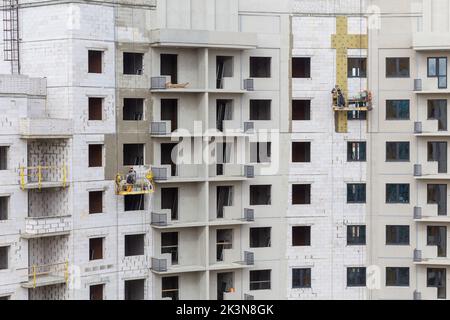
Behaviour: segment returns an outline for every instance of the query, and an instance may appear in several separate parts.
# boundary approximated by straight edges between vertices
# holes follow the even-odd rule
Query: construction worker
[[[129,192],[132,191],[133,186],[136,184],[136,179],[137,175],[135,169],[134,171],[133,167],[130,167],[128,174],[126,176],[126,182],[128,186],[127,187],[127,188]]]
[[[345,106],[345,98],[340,88],[339,90],[338,88],[337,93],[337,106],[340,108],[344,108]]]

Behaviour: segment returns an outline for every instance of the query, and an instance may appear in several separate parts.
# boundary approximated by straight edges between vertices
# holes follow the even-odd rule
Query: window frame
[[[312,119],[312,114],[311,109],[312,99],[308,99],[296,98],[297,99],[292,99],[291,104],[291,115],[292,121],[311,121]],[[298,110],[297,113],[293,111],[296,108],[304,108],[303,113],[304,111],[305,119],[298,119],[296,116],[294,119],[294,115],[298,116]]]
[[[347,141],[347,162],[367,162],[367,141]],[[357,159],[353,159],[352,157],[353,153],[353,149],[352,145],[355,144],[355,151],[356,149],[355,155]],[[363,157],[361,157],[361,154],[363,154]]]
[[[386,141],[385,150],[385,162],[410,162],[411,154],[411,145],[410,141]],[[389,146],[391,145],[395,146],[395,159],[388,159],[388,146]],[[408,158],[402,159],[400,158],[401,152],[401,146],[404,146],[407,145],[408,153]]]
[[[272,270],[270,269],[265,269],[263,270],[250,270],[249,273],[249,289],[250,291],[267,290],[271,290]],[[263,280],[253,280],[252,282],[252,274],[254,274],[258,272],[259,274],[263,273],[261,274],[267,273],[268,275],[268,281],[267,279]],[[268,287],[261,287],[261,285],[265,285],[264,284],[268,285]],[[258,287],[252,286],[253,285],[257,283]]]
[[[349,246],[363,246],[367,245],[367,229],[366,225],[347,225],[347,238],[346,245]],[[349,237],[349,235],[353,234],[352,229],[353,228],[358,228],[359,237],[352,237],[354,236]],[[348,241],[351,239],[356,239],[356,242],[355,240],[351,241]],[[363,237],[360,235],[363,234]],[[362,239],[362,240],[359,239],[363,238]]]
[[[411,276],[409,267],[386,267],[385,270],[385,286],[388,287],[410,287],[410,276]],[[408,272],[408,283],[406,284],[402,284],[399,280],[401,279],[400,272],[402,270],[407,270]],[[394,283],[392,283],[388,282],[388,271],[394,272],[395,273],[394,277],[395,279]]]
[[[386,99],[386,103],[385,118],[386,121],[406,121],[411,120],[411,100],[409,99]],[[394,118],[388,117],[388,108],[390,107],[394,107],[396,109],[395,112],[397,117],[400,114],[398,105],[392,105],[390,106],[389,103],[394,103],[394,102],[398,103],[402,102],[406,102],[407,100],[408,104],[408,117],[406,118],[400,118],[398,117]]]
[[[291,245],[293,248],[298,247],[311,247],[312,239],[312,226],[310,225],[295,225],[291,227]],[[303,230],[300,232],[306,232],[307,236],[304,237],[306,241],[305,242],[304,244],[299,244],[293,241],[297,239],[294,235],[294,229],[301,230]]]
[[[291,285],[292,289],[308,289],[312,288],[312,268],[292,268],[292,278]],[[297,271],[299,273],[298,276],[299,277],[297,281],[295,281],[295,275],[294,275]],[[307,281],[303,281],[306,277]]]
[[[386,196],[385,203],[388,204],[409,204],[410,202],[410,184],[406,183],[387,183],[386,186],[385,190]],[[397,198],[395,201],[390,202],[388,198],[388,186],[395,186],[396,188],[395,192],[396,192],[398,197]],[[400,195],[400,187],[403,186],[407,186],[408,192],[408,196],[406,201],[402,201],[398,200]]]
[[[262,56],[250,56],[249,59],[249,76],[250,78],[263,79],[268,79],[272,78],[272,61],[273,61],[272,57]],[[268,71],[268,75],[262,76],[261,76],[251,72],[254,71],[252,65],[252,59],[261,59],[267,59],[269,64]]]
[[[268,248],[272,247],[272,227],[254,227],[249,229],[249,247],[252,248]],[[253,245],[256,243],[252,241],[252,232],[257,232],[257,236],[261,236],[262,233],[257,231],[262,231],[266,232],[268,229],[268,236],[269,234],[268,240],[269,238],[269,243],[267,246]],[[258,241],[257,241],[258,243],[260,242]]]
[[[366,267],[347,267],[346,272],[346,287],[350,288],[359,287],[366,287],[367,283],[367,271]],[[352,270],[356,271],[356,270],[360,272],[355,273],[357,274],[354,279],[357,279],[358,275],[359,276],[363,277],[364,281],[364,283],[349,283],[350,278],[351,280],[350,274],[352,274]],[[363,274],[361,271],[364,271]],[[360,274],[361,272],[361,276]]]
[[[250,99],[249,102],[249,120],[252,121],[271,121],[272,119],[272,100],[270,99]],[[254,113],[260,115],[259,110],[257,110],[261,108],[261,104],[260,106],[259,103],[263,103],[262,107],[265,109],[267,107],[269,112],[268,113],[269,117],[266,119],[256,119],[253,117]],[[267,102],[268,105],[263,104]],[[252,112],[252,110],[254,111],[256,112]]]
[[[347,183],[347,204],[365,204],[367,201],[367,190],[366,183]],[[350,200],[349,197],[352,193],[349,192],[349,189],[353,186],[360,187],[362,186],[364,196],[362,197],[365,199],[359,200],[360,199],[354,200]],[[358,195],[361,191],[357,192],[359,191],[355,192],[355,198],[357,198],[356,195]]]
[[[348,78],[355,79],[366,79],[367,77],[367,57],[348,57],[347,60],[347,72]],[[358,66],[359,74],[360,75],[355,76],[351,75],[350,70],[350,60],[359,60]],[[361,63],[361,61],[364,61],[364,64]],[[360,71],[363,70],[363,72]],[[362,72],[362,76],[361,74]]]
[[[410,246],[411,244],[411,229],[410,225],[386,225],[385,228],[385,245],[388,246]],[[395,239],[393,239],[393,242],[390,242],[388,238],[388,230],[390,229],[394,229],[398,231],[395,234]],[[402,242],[401,239],[401,234],[400,230],[404,228],[408,230],[407,237],[408,237],[407,242]]]
[[[97,74],[95,75],[103,74],[104,72],[104,56],[105,52],[104,50],[96,49],[88,49],[88,64],[87,73],[90,74]],[[91,59],[91,54],[97,54],[101,57],[100,58],[99,70],[96,69],[93,64],[93,61],[89,60]]]
[[[427,77],[430,78],[437,78],[438,80],[438,89],[447,89],[448,85],[448,61],[447,57],[441,56],[439,57],[427,57]],[[445,60],[446,70],[445,69],[445,74],[440,74],[440,62],[441,60]],[[431,74],[430,69],[430,61],[431,61],[434,60],[435,62],[435,68],[436,74]],[[441,86],[440,78],[445,78],[445,86]]]
[[[144,60],[145,54],[141,52],[134,52],[124,51],[123,54],[122,59],[123,57],[123,75],[128,76],[142,76],[144,73]],[[126,58],[125,57],[126,55],[133,56],[133,68],[131,69],[135,69],[138,71],[140,70],[140,72],[134,73],[127,73],[128,69],[126,68],[125,63]],[[136,65],[136,56],[140,56],[142,58],[141,60],[141,64],[142,68],[137,70]]]
[[[409,57],[386,57],[385,64],[386,69],[385,72],[385,78],[390,79],[400,78],[404,79],[412,77],[411,76],[411,58]],[[408,75],[400,75],[398,74],[400,70],[400,59],[407,59],[408,61]],[[388,59],[396,59],[396,75],[388,75]]]
[[[292,189],[291,205],[295,206],[299,206],[301,205],[303,206],[312,204],[312,197],[311,193],[312,191],[312,184],[304,184],[298,183],[300,184],[292,184],[291,191]],[[298,187],[303,187],[307,189],[303,191],[306,191],[308,198],[307,196],[307,201],[304,203],[300,203],[294,202],[294,189]]]
[[[312,77],[312,57],[302,56],[295,56],[291,58],[291,66],[292,70],[291,73],[292,79],[311,79]],[[297,72],[295,77],[294,74],[294,61],[296,60],[304,60],[305,62],[302,61],[302,65],[307,65],[307,68],[308,70],[305,69],[304,76],[298,76]]]
[[[312,142],[310,141],[292,141],[291,144],[291,163],[294,164],[300,164],[311,163],[312,161]],[[296,146],[299,148],[303,148],[303,150],[305,150],[304,158],[307,160],[303,161],[296,161],[296,158],[294,158],[294,146]]]
[[[265,185],[250,185],[249,188],[249,194],[250,192],[249,199],[249,205],[252,206],[270,206],[272,203],[272,185],[268,185],[264,184]],[[267,203],[261,204],[253,202],[252,203],[252,199],[255,200],[257,200],[252,197],[252,189],[254,190],[258,190],[259,188],[263,189],[262,188],[270,190],[269,191],[269,201],[268,199]]]

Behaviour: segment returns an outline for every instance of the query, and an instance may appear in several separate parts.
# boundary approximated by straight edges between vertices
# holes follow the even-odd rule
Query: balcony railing
[[[414,91],[422,91],[423,87],[422,89],[422,79],[414,79]]]
[[[255,128],[255,123],[253,122],[244,122],[244,133],[253,133]]]
[[[254,91],[254,79],[244,79],[243,84],[243,86],[244,90],[250,91]]]
[[[416,220],[422,219],[422,208],[420,207],[414,207],[413,218]]]
[[[28,282],[22,285],[25,287],[28,288],[34,288],[43,286],[68,283],[69,279],[69,265],[68,261],[60,263],[43,265],[34,265],[28,268]]]
[[[151,89],[156,90],[162,89],[166,89],[167,79],[168,78],[163,76],[159,76],[157,77],[151,77]]]
[[[168,261],[167,259],[153,258],[152,257],[151,264],[151,268],[156,272],[167,272],[168,270]]]
[[[413,257],[413,261],[416,262],[422,262],[423,258],[422,257],[422,251],[417,249],[415,249],[414,252]]]
[[[152,167],[152,171],[154,176],[154,180],[159,182],[164,181],[172,181],[170,180],[178,181],[182,180],[187,181],[199,181],[205,179],[205,174],[202,170],[202,165],[198,164],[181,164],[172,166],[170,165],[166,165],[156,166]]]
[[[156,213],[152,212],[151,217],[151,224],[157,226],[167,226],[168,224],[168,214],[164,213]]]
[[[158,122],[152,122],[151,125],[150,131],[152,135],[161,136],[167,135],[171,133],[170,122],[171,121],[162,121]]]
[[[255,220],[254,215],[254,209],[244,208],[244,221],[251,222],[253,222]]]
[[[25,167],[19,167],[20,175],[20,181],[21,189],[24,190],[28,188],[35,188],[39,189],[47,187],[65,187],[68,185],[67,180],[67,168],[66,164],[61,166],[47,166]]]

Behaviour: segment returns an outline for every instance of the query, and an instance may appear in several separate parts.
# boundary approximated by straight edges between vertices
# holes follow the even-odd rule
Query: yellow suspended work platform
[[[147,171],[144,175],[138,175],[135,170],[131,170],[127,175],[117,174],[116,177],[116,195],[134,195],[149,194],[154,193],[155,189],[154,178],[152,170]]]
[[[336,85],[340,90],[346,103],[340,108],[338,106],[337,97],[333,91],[333,110],[335,113],[335,122],[336,132],[340,133],[344,133],[348,132],[348,111],[371,111],[371,96],[370,99],[370,106],[366,100],[364,105],[360,104],[364,101],[358,98],[348,100],[348,49],[368,49],[368,36],[360,34],[348,34],[348,19],[344,16],[338,16],[336,19],[336,34],[332,35],[331,42],[332,43],[331,47],[336,49]]]

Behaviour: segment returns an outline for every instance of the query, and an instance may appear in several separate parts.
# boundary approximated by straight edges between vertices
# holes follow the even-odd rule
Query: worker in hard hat
[[[130,167],[130,168],[127,175],[126,174],[127,191],[131,192],[133,188],[133,187],[136,183],[136,180],[137,176],[136,172],[133,167]]]

